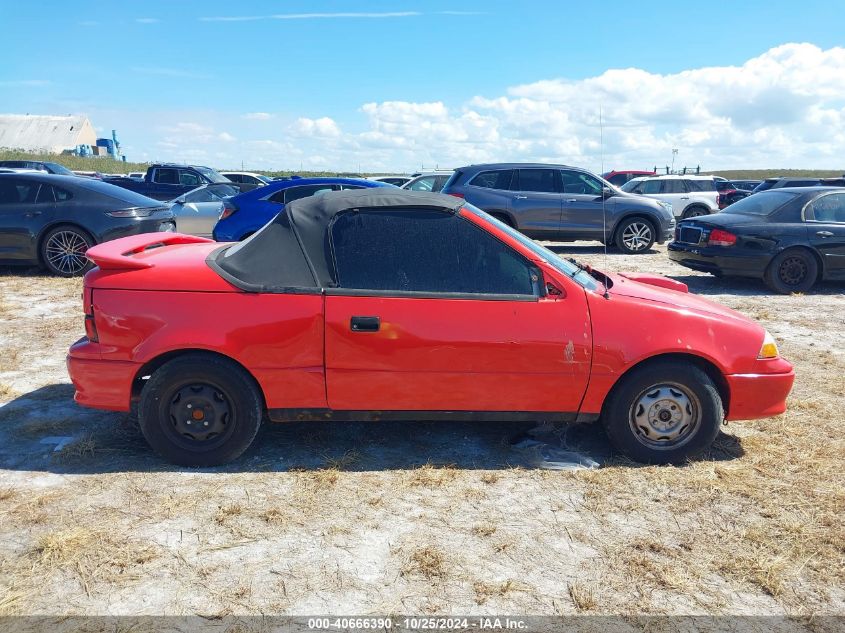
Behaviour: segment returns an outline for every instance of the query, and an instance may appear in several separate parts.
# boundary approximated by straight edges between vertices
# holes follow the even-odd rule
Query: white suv
[[[665,175],[659,176],[634,178],[623,185],[622,190],[631,193],[639,194],[659,200],[670,203],[677,218],[687,218],[705,215],[718,212],[718,194],[714,177],[710,176],[678,175]]]

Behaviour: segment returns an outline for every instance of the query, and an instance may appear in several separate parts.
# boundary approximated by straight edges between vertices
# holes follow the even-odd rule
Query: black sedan
[[[720,213],[682,221],[676,227],[674,241],[668,245],[669,258],[686,267],[720,276],[761,278],[773,290],[780,293],[806,292],[819,280],[845,280],[845,189],[829,187],[775,189],[758,193],[738,201]]]
[[[122,188],[92,179],[44,174],[0,174],[0,264],[42,265],[55,275],[70,276],[82,274],[92,266],[84,254],[92,245],[117,238],[141,233],[176,230],[173,214],[167,205]]]

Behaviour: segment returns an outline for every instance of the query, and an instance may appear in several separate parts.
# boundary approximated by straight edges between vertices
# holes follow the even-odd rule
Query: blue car
[[[213,229],[213,238],[217,241],[241,241],[257,231],[271,220],[283,209],[285,204],[298,199],[330,191],[383,187],[396,187],[386,183],[361,179],[343,178],[302,178],[294,177],[287,180],[275,181],[265,186],[238,195],[226,200],[220,218]]]

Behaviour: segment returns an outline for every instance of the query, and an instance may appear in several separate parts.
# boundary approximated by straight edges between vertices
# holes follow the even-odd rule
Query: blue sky
[[[840,82],[795,90],[789,75],[823,67],[838,74],[845,8],[842,2],[774,2],[738,2],[729,7],[696,3],[407,1],[151,2],[59,2],[17,3],[4,8],[0,31],[8,63],[0,65],[0,113],[85,113],[100,130],[116,128],[130,160],[200,160],[224,167],[243,163],[251,167],[403,170],[487,159],[543,159],[585,163],[596,170],[602,161],[659,163],[677,145],[687,160],[715,167],[841,166],[845,161],[837,138],[817,139],[818,131],[795,125],[837,121],[844,111]],[[719,84],[719,68],[742,68],[760,58],[732,81],[732,93],[702,107],[701,84]],[[702,139],[702,121],[744,141],[725,145],[723,138]],[[600,107],[605,125],[603,144],[595,120]],[[804,43],[814,48],[782,50],[777,47]],[[672,103],[672,112],[659,105],[661,95]],[[787,161],[783,164],[756,164],[762,160]],[[710,72],[690,79],[689,71]]]

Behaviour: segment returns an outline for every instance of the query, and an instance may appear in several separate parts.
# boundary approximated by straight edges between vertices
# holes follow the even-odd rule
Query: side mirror
[[[602,197],[607,198],[614,196],[615,194],[614,190],[609,187],[605,186],[602,189]]]

